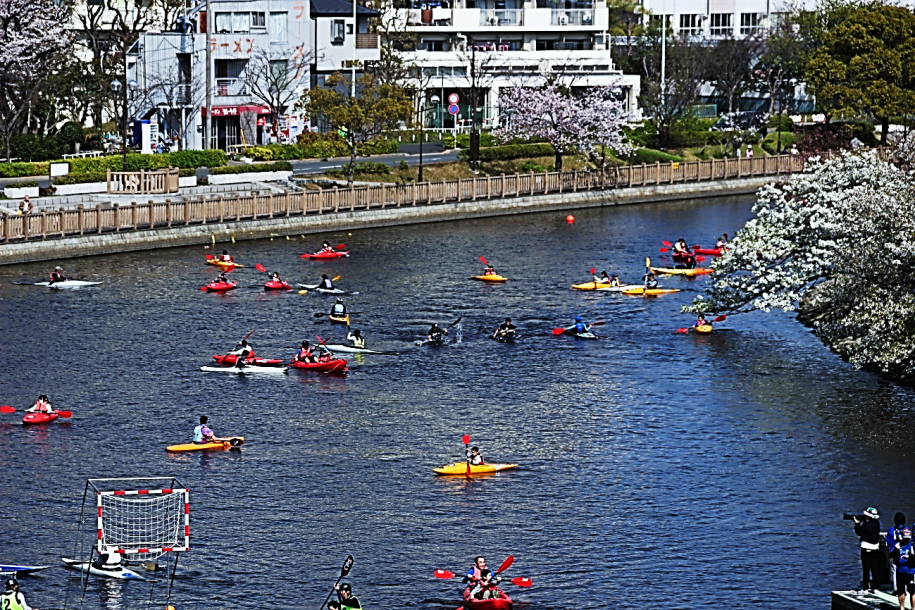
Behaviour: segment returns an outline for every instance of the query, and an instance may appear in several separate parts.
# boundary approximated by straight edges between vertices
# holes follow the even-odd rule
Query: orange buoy
[[[574,223],[575,221],[575,217],[571,214],[566,216],[566,222],[570,224]]]

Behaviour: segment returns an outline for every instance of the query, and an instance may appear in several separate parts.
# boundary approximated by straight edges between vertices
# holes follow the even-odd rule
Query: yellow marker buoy
[[[297,294],[303,295],[308,293],[308,291],[306,290],[301,290],[297,292],[299,293]]]

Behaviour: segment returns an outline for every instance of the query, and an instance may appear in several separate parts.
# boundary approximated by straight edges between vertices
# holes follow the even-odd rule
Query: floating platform
[[[862,592],[852,591],[833,591],[831,595],[832,599],[831,606],[832,610],[898,610],[899,606],[897,597],[888,592],[877,590]],[[912,608],[909,604],[909,597],[907,594],[906,599],[906,608]]]

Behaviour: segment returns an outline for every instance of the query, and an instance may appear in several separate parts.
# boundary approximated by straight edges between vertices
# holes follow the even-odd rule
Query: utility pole
[[[661,31],[661,35],[662,39],[661,44],[661,63],[660,86],[660,98],[662,109],[665,107],[665,87],[666,65],[666,0],[662,0]]]
[[[470,165],[472,169],[477,169],[479,158],[479,133],[477,130],[476,116],[477,98],[477,74],[476,49],[471,38],[470,40],[471,44],[471,105],[470,114],[471,120],[470,143]]]
[[[205,9],[206,13],[205,42],[206,78],[206,104],[204,121],[203,146],[204,150],[210,148],[212,115],[212,80],[213,74],[211,42],[211,36],[213,17],[211,10],[211,0],[206,0]]]
[[[352,55],[351,78],[351,97],[355,99],[356,91],[356,43],[358,30],[357,17],[357,0],[352,0],[353,4],[353,48]]]

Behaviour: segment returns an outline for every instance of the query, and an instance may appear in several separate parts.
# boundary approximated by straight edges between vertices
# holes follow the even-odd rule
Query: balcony
[[[242,96],[248,94],[245,80],[242,78],[216,78],[216,96]]]
[[[551,25],[558,26],[590,26],[594,25],[594,10],[590,9],[577,9],[559,10],[553,9],[551,19]]]
[[[479,24],[482,26],[494,27],[507,26],[524,26],[524,9],[506,9],[504,10],[484,10],[480,11],[480,20]]]
[[[372,50],[380,48],[380,44],[379,35],[376,33],[356,33],[355,49],[365,49]]]

